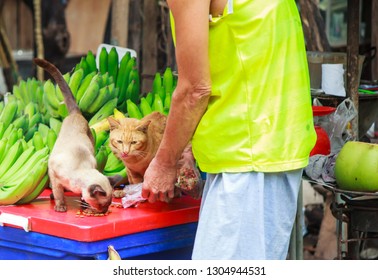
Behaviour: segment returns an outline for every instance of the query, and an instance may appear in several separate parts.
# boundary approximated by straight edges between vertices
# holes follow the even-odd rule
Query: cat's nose
[[[123,157],[127,157],[128,155],[128,153],[126,152],[122,152],[121,156]]]

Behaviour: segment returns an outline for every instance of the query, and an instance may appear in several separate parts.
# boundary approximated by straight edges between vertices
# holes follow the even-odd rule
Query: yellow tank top
[[[209,24],[209,50],[212,86],[212,93],[208,107],[196,130],[192,140],[193,152],[201,170],[208,173],[257,171],[262,172],[276,172],[304,168],[308,163],[309,154],[317,141],[313,123],[308,68],[303,33],[299,14],[294,0],[233,0],[228,3],[222,17],[212,18]],[[174,25],[172,17],[173,34]]]

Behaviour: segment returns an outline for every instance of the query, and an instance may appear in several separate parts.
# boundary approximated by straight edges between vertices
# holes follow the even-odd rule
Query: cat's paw
[[[54,210],[57,212],[66,212],[67,210],[67,206],[65,205],[55,205]]]

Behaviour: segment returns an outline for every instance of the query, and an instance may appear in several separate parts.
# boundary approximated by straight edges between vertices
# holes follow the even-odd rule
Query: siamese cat
[[[51,63],[43,59],[34,58],[34,63],[43,68],[52,76],[60,88],[69,113],[64,119],[58,136],[55,144],[50,154],[48,162],[48,172],[52,188],[53,195],[55,202],[55,211],[60,212],[67,212],[67,206],[65,200],[64,191],[68,190],[81,195],[83,200],[87,203],[91,210],[100,213],[106,213],[112,201],[112,195],[113,189],[112,184],[121,179],[120,177],[108,178],[96,169],[97,164],[94,153],[94,140],[87,121],[82,114],[70,89],[59,70]]]

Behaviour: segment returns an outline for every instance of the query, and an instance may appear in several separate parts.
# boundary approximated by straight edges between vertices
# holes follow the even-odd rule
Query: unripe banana
[[[121,119],[126,117],[125,114],[124,114],[116,108],[114,108],[114,110],[113,114],[115,119]]]
[[[165,99],[163,103],[164,103],[164,113],[167,115],[169,112],[171,104],[171,96],[172,94],[168,92],[167,91]]]
[[[106,164],[104,168],[104,173],[107,172],[118,172],[122,170],[125,166],[123,162],[112,152],[108,153],[108,158]]]
[[[97,164],[97,170],[102,173],[103,172],[108,158],[108,154],[106,148],[103,146],[101,146],[95,156]]]
[[[115,81],[117,78],[118,71],[119,59],[118,53],[115,47],[112,47],[109,52],[108,55],[108,70],[109,76],[112,76]]]
[[[49,129],[49,130],[46,137],[46,145],[49,149],[50,153],[51,152],[55,144],[57,137],[57,135],[53,129]]]
[[[161,113],[164,113],[164,107],[163,102],[159,94],[157,93],[155,93],[154,98],[153,106],[152,107],[153,111],[157,111]]]
[[[87,108],[86,112],[90,114],[95,114],[111,97],[108,86],[103,86],[105,87],[100,88],[98,94],[96,98],[91,105]]]
[[[118,73],[116,81],[116,87],[120,89],[121,89],[122,85],[125,81],[126,78],[129,78],[126,76],[127,64],[131,57],[131,53],[128,51],[127,51],[122,58],[120,62],[119,67]]]
[[[29,122],[29,127],[34,127],[32,126],[37,125],[42,122],[42,117],[41,113],[37,112],[32,116],[32,117]]]
[[[151,112],[152,114],[152,109],[145,97],[142,97],[140,101],[140,103],[139,107],[141,112],[143,116],[146,116],[150,114]]]
[[[154,77],[152,88],[152,92],[155,94],[159,92],[159,91],[162,86],[162,80],[161,76],[159,72],[157,72]]]
[[[43,149],[45,146],[45,144],[42,136],[41,135],[39,131],[36,131],[34,134],[33,139],[32,137],[33,141],[33,145],[37,151]]]
[[[99,71],[102,75],[103,74],[107,72],[108,72],[108,53],[105,47],[102,47],[102,48],[99,55]]]
[[[11,177],[17,176],[17,173],[35,152],[35,148],[33,147],[28,147],[28,148],[21,153],[21,154],[12,165],[5,173],[0,176],[0,180],[4,182],[9,180],[13,178]]]
[[[78,89],[77,93],[75,97],[76,98],[76,102],[79,103],[80,100],[84,94],[88,87],[91,83],[93,78],[98,76],[99,75],[95,72],[91,72],[83,78],[81,83]]]
[[[19,139],[17,142],[10,147],[8,151],[0,165],[0,174],[5,174],[5,173],[14,163],[21,154],[23,151],[22,143]]]
[[[60,101],[59,100],[56,93],[56,88],[54,84],[53,84],[51,80],[47,80],[44,84],[44,93],[46,97],[46,99],[45,99],[54,110],[57,110],[59,106]]]
[[[154,99],[154,93],[150,92],[148,92],[145,98],[146,98],[147,101],[150,106],[152,107]]]
[[[28,130],[24,136],[25,140],[25,141],[29,142],[27,141],[32,140],[33,136],[36,131],[38,131],[38,124],[35,125],[28,129]]]
[[[85,58],[86,62],[87,62],[89,74],[91,72],[97,72],[97,68],[94,54],[93,53],[91,50],[89,50]]]
[[[173,90],[173,80],[174,80],[172,71],[170,67],[167,67],[163,75],[163,85],[166,94],[168,93],[172,94]]]
[[[8,140],[8,138],[4,138],[0,139],[0,161],[1,163],[6,154],[7,153],[6,148]]]
[[[142,119],[143,117],[143,116],[137,105],[129,99],[126,101],[127,107],[127,112],[129,117],[131,118]]]
[[[105,119],[111,115],[112,115],[113,112],[117,105],[117,98],[115,98],[110,100],[101,107],[97,112],[89,121],[89,126],[91,126],[96,123],[104,119]]]
[[[39,196],[49,185],[49,177],[47,173],[45,175],[39,183],[35,188],[33,191],[28,194],[23,196],[20,200],[15,203],[18,205],[26,204],[30,203],[39,197]]]
[[[69,81],[68,84],[76,100],[76,96],[80,85],[83,79],[84,75],[84,70],[82,69],[78,69],[80,70],[75,71],[71,76]]]
[[[60,130],[62,125],[62,121],[59,120],[55,118],[51,117],[49,120],[49,125],[51,129],[53,129],[56,134],[59,135]]]
[[[30,193],[37,186],[47,173],[47,158],[39,162],[32,168],[27,175],[22,177],[16,183],[12,184],[6,184],[0,193],[0,205],[7,205],[14,204],[25,196],[25,194]],[[3,190],[6,189],[6,191]]]
[[[41,136],[44,140],[44,143],[46,143],[46,140],[48,132],[51,128],[43,123],[39,123],[38,126],[38,130]]]
[[[7,127],[11,124],[15,117],[18,110],[18,104],[16,100],[14,99],[10,99],[5,105],[5,106],[0,116],[0,122],[3,122],[5,126],[6,127]]]
[[[81,99],[80,99],[78,104],[81,111],[83,112],[87,112],[87,111],[90,106],[94,101],[97,97],[99,93],[99,85],[97,81],[93,81],[93,79],[91,83],[88,87]]]

